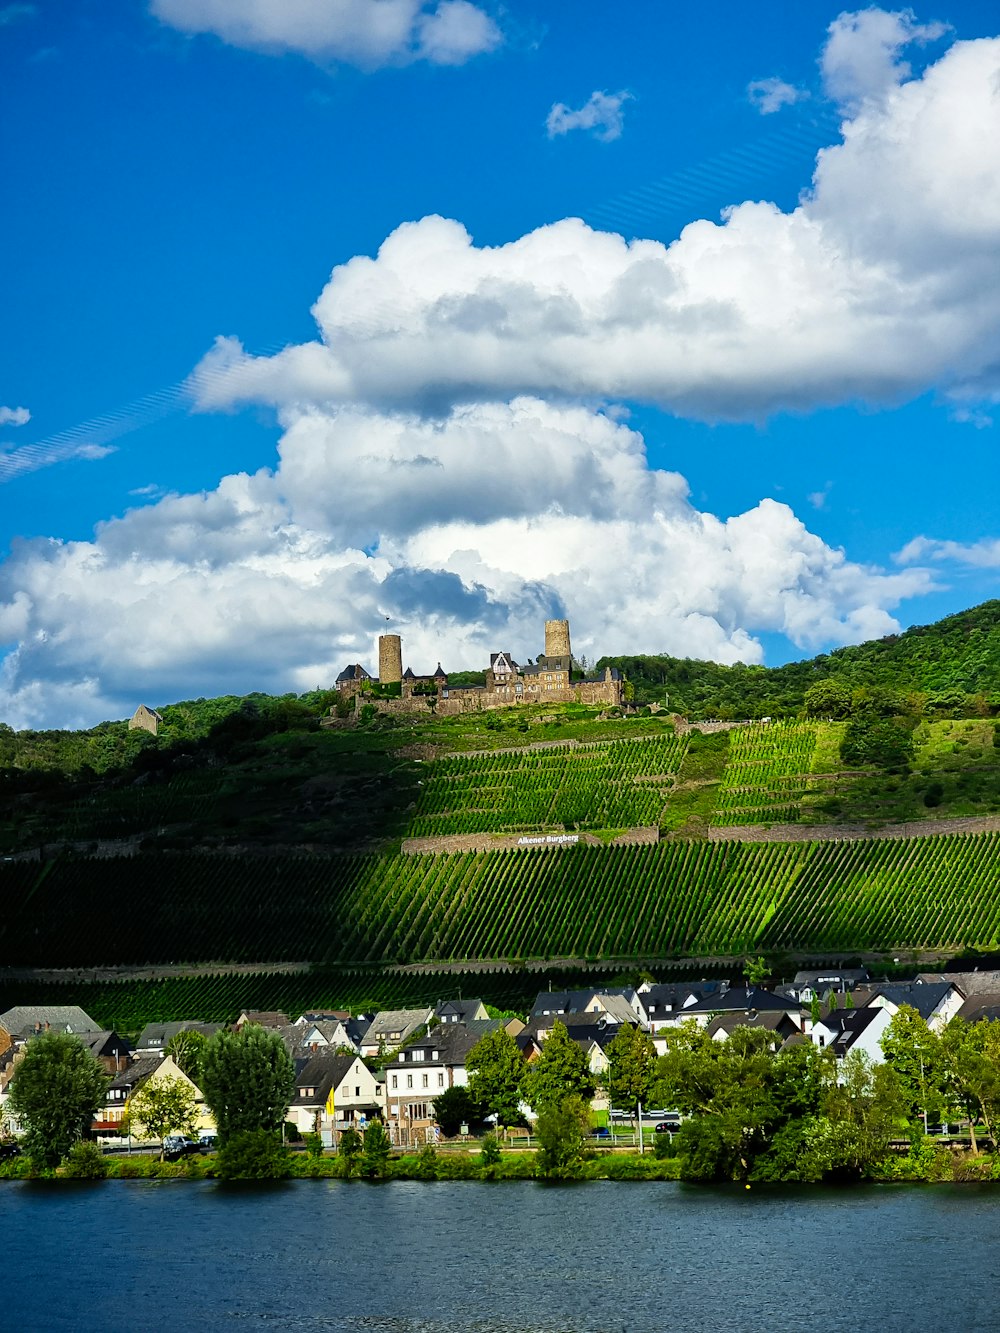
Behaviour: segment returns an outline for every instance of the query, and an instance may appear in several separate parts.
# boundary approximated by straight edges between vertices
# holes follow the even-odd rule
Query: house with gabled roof
[[[727,1040],[737,1028],[744,1027],[767,1031],[770,1035],[772,1046],[777,1050],[787,1038],[802,1031],[797,1016],[788,1010],[776,1009],[764,1011],[736,1011],[716,1015],[708,1024],[705,1030],[707,1035],[718,1041]]]
[[[839,1060],[854,1050],[862,1052],[872,1063],[880,1063],[884,1061],[881,1041],[891,1021],[892,1013],[886,1006],[870,1006],[861,1008],[829,1010],[818,1022],[811,1025],[809,1036],[815,1045],[825,1049],[832,1049]]]
[[[914,1008],[933,1031],[940,1031],[961,1009],[966,997],[964,991],[953,981],[924,982],[918,979],[914,981],[882,983],[855,991],[854,998],[855,1007],[885,1007],[894,1015],[904,1004]]]
[[[325,1129],[363,1128],[368,1121],[381,1115],[380,1087],[377,1079],[358,1056],[335,1054],[327,1050],[296,1059],[295,1092],[286,1117],[303,1133],[321,1132]]]
[[[361,1056],[374,1057],[403,1045],[420,1027],[429,1023],[434,1012],[432,1007],[377,1012],[365,1032],[361,1042]]]
[[[440,1023],[479,1021],[489,1019],[489,1014],[483,1001],[477,997],[470,999],[455,999],[444,1001],[439,1001],[435,1009],[435,1015]]]
[[[501,1026],[499,1020],[474,1020],[467,1023],[438,1024],[424,1037],[400,1049],[392,1060],[386,1063],[384,1071],[386,1078],[385,1094],[386,1116],[397,1141],[410,1142],[413,1129],[425,1131],[433,1122],[433,1099],[451,1087],[467,1085],[468,1079],[465,1061],[469,1053],[481,1038]]]
[[[755,1016],[764,1013],[783,1012],[794,1016],[801,1028],[801,1006],[798,1002],[757,986],[733,986],[722,992],[708,996],[688,1006],[684,1015],[685,1019],[692,1019],[705,1028],[719,1014],[741,1014],[747,1022],[756,1021]]]
[[[224,1027],[224,1023],[208,1023],[195,1020],[182,1020],[163,1023],[148,1023],[139,1037],[135,1050],[136,1055],[162,1054],[173,1037],[183,1031],[197,1032],[208,1038]]]
[[[0,1053],[12,1045],[17,1045],[46,1030],[54,1030],[79,1034],[99,1031],[101,1026],[80,1007],[75,1005],[29,1005],[12,1007],[0,1015]]]
[[[131,1138],[140,1142],[150,1140],[142,1123],[136,1119],[131,1110],[131,1098],[140,1087],[174,1079],[189,1086],[194,1094],[197,1121],[196,1133],[214,1133],[216,1129],[215,1121],[199,1087],[175,1062],[169,1055],[159,1060],[136,1082],[129,1083],[129,1092],[121,1110],[129,1112]],[[111,1085],[112,1089],[119,1085],[117,1078]]]
[[[703,980],[698,982],[641,983],[636,991],[637,998],[642,1007],[646,1020],[646,1027],[655,1034],[665,1028],[676,1026],[688,1016],[687,1009],[712,995],[723,994],[728,988],[728,981]]]

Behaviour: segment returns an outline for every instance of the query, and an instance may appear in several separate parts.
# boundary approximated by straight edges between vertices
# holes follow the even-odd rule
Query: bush
[[[231,1135],[220,1150],[216,1159],[214,1175],[222,1180],[273,1180],[286,1179],[290,1174],[289,1154],[275,1134],[268,1130],[251,1130]]]
[[[99,1146],[95,1142],[82,1141],[75,1144],[70,1150],[65,1160],[63,1173],[67,1178],[84,1179],[105,1179],[108,1174],[108,1164]]]

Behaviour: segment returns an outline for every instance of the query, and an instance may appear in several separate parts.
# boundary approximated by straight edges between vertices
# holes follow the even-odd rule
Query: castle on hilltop
[[[394,634],[381,635],[378,642],[379,674],[376,680],[359,664],[351,664],[337,677],[336,686],[342,697],[371,702],[384,712],[418,712],[433,709],[436,713],[449,715],[544,702],[571,702],[610,707],[623,703],[623,680],[614,667],[574,681],[569,622],[565,620],[545,621],[545,651],[534,663],[518,664],[510,651],[492,652],[483,685],[452,686],[439,661],[433,675],[416,675],[409,666],[403,671],[401,636]],[[397,691],[381,688],[399,686]]]

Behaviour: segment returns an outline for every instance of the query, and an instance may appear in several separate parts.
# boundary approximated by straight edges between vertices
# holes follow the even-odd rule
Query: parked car
[[[206,1132],[199,1135],[198,1145],[199,1151],[203,1154],[213,1153],[217,1150],[218,1140],[217,1134],[213,1132]]]
[[[606,1126],[600,1126],[593,1128],[590,1132],[590,1137],[595,1138],[602,1139],[610,1137],[610,1129]]]
[[[654,1127],[654,1133],[674,1133],[679,1129],[680,1125],[679,1117],[672,1120],[666,1120],[658,1122]]]
[[[175,1161],[184,1156],[200,1152],[200,1144],[187,1135],[167,1135],[163,1141],[163,1150],[165,1159],[169,1161]]]
[[[11,1141],[0,1143],[0,1162],[7,1161],[21,1154],[21,1150],[20,1145],[16,1142]]]

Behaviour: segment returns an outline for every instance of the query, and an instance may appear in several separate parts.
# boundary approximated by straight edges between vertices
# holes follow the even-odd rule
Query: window
[[[422,1087],[426,1089],[428,1086],[428,1074],[424,1073],[422,1076]]]
[[[315,1095],[315,1087],[304,1087],[300,1089],[300,1091],[302,1096],[307,1097],[311,1097]]]
[[[398,1087],[398,1078],[396,1074],[391,1075],[391,1085],[394,1090]]]
[[[361,1090],[360,1086],[356,1086],[354,1094],[356,1099],[360,1099],[361,1095]]]
[[[437,1076],[437,1084],[440,1089],[444,1087],[444,1072],[439,1072]]]
[[[412,1060],[419,1062],[421,1062],[425,1059],[426,1053],[423,1049],[416,1049],[412,1051]]]
[[[407,1075],[407,1088],[412,1090],[413,1084],[413,1075]]]

